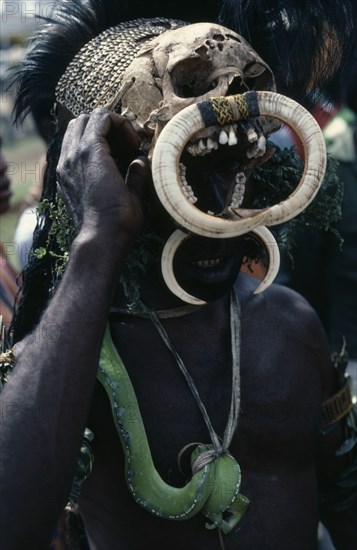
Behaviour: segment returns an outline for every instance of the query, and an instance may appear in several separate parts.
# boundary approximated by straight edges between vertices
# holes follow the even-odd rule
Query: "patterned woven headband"
[[[123,23],[108,29],[86,44],[74,58],[59,81],[56,88],[56,100],[69,109],[76,117],[83,113],[90,113],[95,107],[110,103],[116,96],[120,87],[123,74],[143,46],[150,40],[169,30],[175,29],[188,24],[182,21],[160,18],[140,19]]]

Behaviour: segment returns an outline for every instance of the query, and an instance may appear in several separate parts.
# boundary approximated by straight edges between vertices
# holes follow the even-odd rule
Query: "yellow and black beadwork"
[[[227,97],[224,96],[213,98],[204,102],[199,103],[198,105],[205,127],[214,126],[216,125],[223,126],[231,124],[237,121],[260,116],[260,113],[257,96],[256,92],[252,91]]]

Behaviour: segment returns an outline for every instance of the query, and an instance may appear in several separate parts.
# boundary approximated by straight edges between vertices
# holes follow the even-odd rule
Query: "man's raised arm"
[[[58,166],[58,178],[62,195],[77,229],[77,236],[73,244],[68,265],[60,285],[37,326],[25,339],[15,346],[16,366],[1,394],[1,515],[1,549],[32,547],[38,549],[47,547],[53,527],[68,497],[86,422],[96,378],[97,365],[108,313],[116,286],[128,252],[140,231],[142,222],[141,191],[150,174],[147,161],[140,157],[131,163],[125,183],[117,168],[113,157],[118,158],[121,149],[131,150],[132,157],[138,154],[139,139],[129,123],[119,116],[98,109],[89,116],[83,115],[70,123],[63,142],[61,156]]]

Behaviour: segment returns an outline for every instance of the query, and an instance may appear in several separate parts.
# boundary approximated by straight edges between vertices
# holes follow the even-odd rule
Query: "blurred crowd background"
[[[40,188],[42,164],[46,147],[43,141],[39,136],[33,120],[29,116],[25,121],[22,127],[14,127],[11,116],[16,92],[15,86],[10,86],[11,78],[11,68],[22,60],[25,54],[27,41],[43,23],[43,18],[49,15],[54,6],[55,1],[41,0],[32,1],[20,0],[9,1],[0,0],[1,27],[0,40],[0,135],[2,139],[2,153],[8,165],[7,174],[11,181],[12,196],[9,208],[1,217],[0,224],[0,240],[4,245],[9,261],[16,269],[20,268],[19,262],[20,254],[13,242],[13,238],[18,218],[33,202],[33,194],[36,194],[36,187]]]

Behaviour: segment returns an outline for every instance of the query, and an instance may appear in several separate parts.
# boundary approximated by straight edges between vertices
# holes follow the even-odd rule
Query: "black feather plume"
[[[303,100],[308,92],[318,88],[323,89],[337,69],[342,74],[349,65],[352,52],[356,50],[357,20],[357,0],[346,0],[339,2],[330,0],[223,0],[220,21],[224,25],[231,27],[246,38],[261,56],[272,68],[281,91],[299,100]]]
[[[243,35],[273,69],[281,91],[301,101],[305,98],[307,91],[316,88],[324,88],[338,68],[340,75],[348,67],[351,54],[356,48],[357,22],[357,1],[345,0],[341,3],[330,0],[212,0],[180,0],[173,2],[156,0],[59,0],[52,17],[32,41],[30,50],[25,61],[18,70],[14,80],[18,90],[14,114],[16,120],[21,120],[31,111],[49,113],[54,100],[54,87],[68,64],[85,43],[107,28],[124,21],[141,17],[153,17],[158,16],[182,19],[190,22],[218,20],[223,24]]]
[[[218,17],[217,0],[201,0],[194,3],[190,0],[181,0],[177,3],[165,2],[161,0],[117,0],[60,0],[50,18],[44,18],[45,25],[30,42],[29,51],[23,63],[16,69],[12,82],[17,88],[17,96],[14,112],[14,120],[22,122],[29,112],[34,112],[44,116],[49,115],[54,101],[55,86],[71,60],[87,42],[108,28],[122,22],[142,17],[165,17],[193,22],[203,19],[214,21]]]
[[[85,43],[98,33],[102,23],[97,14],[92,11],[90,6],[84,6],[80,0],[62,0],[57,7],[52,19],[46,19],[47,23],[39,33],[30,41],[28,53],[24,61],[16,70],[16,74],[13,82],[17,87],[17,94],[14,112],[15,121],[22,121],[28,113],[34,110],[43,110],[44,114],[49,113],[54,102],[54,93],[56,84],[69,62]]]

